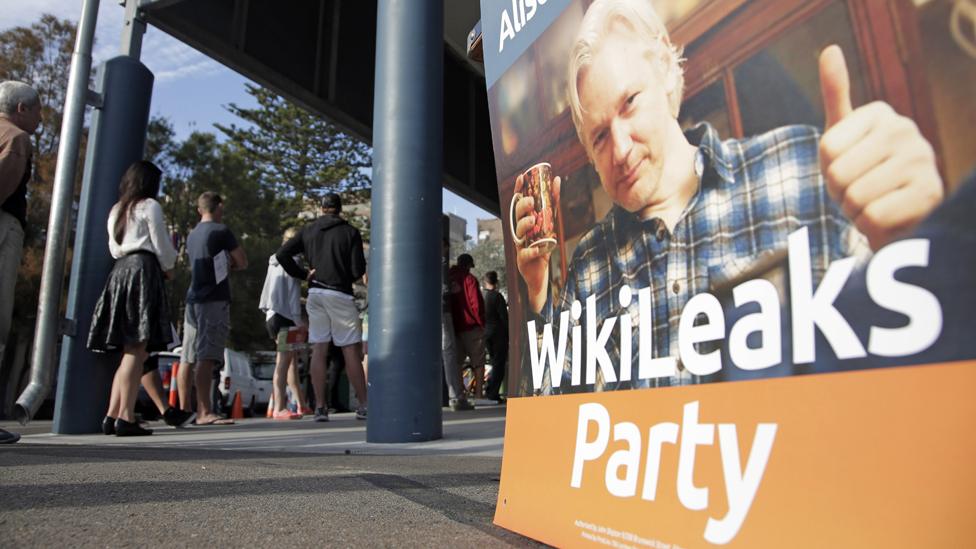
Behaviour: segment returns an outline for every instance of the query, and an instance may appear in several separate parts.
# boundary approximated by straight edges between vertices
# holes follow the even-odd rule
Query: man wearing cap
[[[367,273],[361,233],[340,217],[342,207],[340,195],[329,193],[321,200],[322,216],[302,228],[298,234],[284,243],[275,255],[279,263],[289,275],[309,282],[307,309],[309,320],[309,341],[313,346],[311,372],[316,402],[315,421],[328,421],[326,391],[326,361],[329,342],[341,348],[345,361],[347,374],[354,387],[359,404],[356,414],[357,419],[367,419],[367,391],[361,353],[362,332],[359,315],[354,301],[353,284]],[[311,270],[299,266],[293,258],[299,254],[303,255]]]
[[[37,91],[27,84],[15,81],[0,82],[0,363],[3,357],[12,317],[15,286],[22,253],[27,209],[27,185],[31,177],[31,162],[32,148],[31,137],[41,122],[41,103]],[[21,436],[0,429],[0,443],[15,443]]]

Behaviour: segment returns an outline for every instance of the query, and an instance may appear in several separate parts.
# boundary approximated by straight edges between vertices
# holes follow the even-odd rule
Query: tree
[[[488,271],[496,270],[499,280],[499,290],[507,295],[506,274],[506,261],[503,241],[497,240],[485,239],[473,246],[468,252],[474,260],[478,274],[479,279]]]
[[[174,142],[171,128],[166,120],[155,119],[151,122],[146,156],[166,167],[161,199],[165,217],[177,239],[180,256],[171,286],[171,307],[175,320],[182,320],[183,301],[190,281],[190,267],[187,263],[185,249],[186,237],[200,219],[195,206],[197,198],[204,191],[218,192],[225,201],[225,215],[223,221],[232,230],[247,253],[250,265],[247,270],[233,273],[231,277],[231,347],[246,350],[265,348],[264,318],[257,306],[266,270],[268,257],[280,246],[283,220],[280,213],[282,200],[255,175],[242,151],[233,143],[219,143],[215,134],[195,131],[182,142]]]
[[[180,245],[181,257],[173,283],[174,304],[181,302],[191,277],[183,249],[186,237],[198,221],[195,202],[200,193],[209,190],[220,192],[226,203],[225,223],[235,232],[248,254],[250,268],[231,276],[231,344],[234,348],[252,350],[267,347],[264,320],[257,308],[269,257],[279,246],[284,229],[306,223],[308,213],[317,211],[319,200],[326,192],[341,192],[348,206],[369,202],[369,171],[371,155],[367,145],[343,132],[334,125],[267,90],[248,84],[247,91],[258,103],[257,108],[243,108],[231,103],[227,108],[245,124],[215,125],[228,141],[221,143],[213,133],[195,132],[181,142],[176,142],[173,128],[166,119],[152,118],[148,130],[146,156],[158,164],[165,173],[162,202],[165,214]],[[346,218],[369,239],[368,210],[347,208]]]
[[[232,103],[226,108],[249,124],[245,126],[216,124],[217,128],[233,143],[241,148],[245,157],[259,174],[262,180],[280,197],[288,198],[301,210],[310,199],[315,204],[326,192],[357,191],[370,186],[371,151],[365,143],[340,130],[337,126],[266,89],[248,84],[247,91],[258,103],[258,108],[245,108]]]
[[[160,116],[152,116],[148,123],[144,158],[153,161],[165,174],[172,167],[174,150],[178,145],[175,140],[175,131],[171,123],[167,118]]]
[[[166,217],[177,239],[181,253],[172,285],[173,309],[178,314],[190,277],[184,249],[186,237],[199,220],[195,200],[204,191],[211,190],[222,194],[226,205],[225,222],[235,233],[248,254],[250,267],[231,276],[231,347],[248,350],[267,348],[264,319],[257,308],[269,257],[281,245],[281,236],[286,228],[300,225],[308,220],[308,213],[317,211],[320,197],[327,192],[343,193],[347,219],[369,239],[369,210],[351,206],[369,202],[369,181],[370,151],[366,145],[342,132],[338,128],[269,91],[249,85],[247,90],[258,102],[258,108],[246,109],[233,104],[227,108],[248,124],[216,127],[229,139],[222,144],[213,133],[195,132],[181,142],[176,141],[172,126],[166,119],[153,118],[148,127],[146,156],[158,164],[165,173],[161,200]]]

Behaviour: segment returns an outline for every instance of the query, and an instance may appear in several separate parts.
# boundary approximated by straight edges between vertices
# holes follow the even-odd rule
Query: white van
[[[266,408],[272,393],[272,379],[275,365],[259,364],[255,367],[248,356],[242,352],[226,349],[224,355],[224,363],[220,373],[220,378],[218,386],[220,409],[230,411],[235,394],[239,391],[241,395],[241,401],[245,415],[253,415],[258,408]]]

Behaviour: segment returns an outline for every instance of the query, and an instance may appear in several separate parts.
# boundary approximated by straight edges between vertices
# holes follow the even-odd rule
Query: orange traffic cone
[[[173,408],[179,408],[177,383],[179,368],[179,363],[175,362],[172,367],[170,379],[170,390],[168,400],[169,406]]]
[[[244,417],[242,405],[240,392],[236,391],[232,406],[231,418],[236,420],[237,419],[243,419]]]
[[[272,394],[269,399],[268,406],[267,404],[266,418],[271,418],[273,417],[274,407],[274,398],[273,394]]]

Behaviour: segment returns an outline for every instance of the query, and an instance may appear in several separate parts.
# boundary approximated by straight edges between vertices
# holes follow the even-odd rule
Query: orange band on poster
[[[976,524],[976,360],[943,364],[658,389],[511,399],[508,405],[502,478],[494,523],[550,544],[669,548],[726,545],[732,547],[956,547],[972,545]],[[579,432],[586,434],[581,441],[588,459],[577,456]],[[610,431],[599,433],[602,409]],[[767,444],[768,460],[760,464],[763,444]],[[572,487],[575,462],[579,487]],[[606,436],[605,451],[601,451],[601,436]]]

